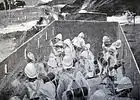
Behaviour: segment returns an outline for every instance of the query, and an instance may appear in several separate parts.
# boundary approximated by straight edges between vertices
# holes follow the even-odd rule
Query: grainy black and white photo
[[[0,0],[0,100],[140,100],[140,0]]]

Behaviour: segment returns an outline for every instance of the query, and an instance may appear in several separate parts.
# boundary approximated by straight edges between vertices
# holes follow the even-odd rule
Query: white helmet
[[[122,44],[121,40],[118,40],[111,45],[113,45],[117,48],[120,48]]]
[[[110,46],[112,47],[109,47],[108,51],[115,53],[116,52],[116,48],[114,46]]]
[[[107,36],[103,36],[103,41],[102,39],[103,43],[107,41],[110,41],[110,38]]]
[[[73,40],[73,45],[74,45],[81,48],[80,41],[79,43],[79,38],[77,37],[76,36]]]
[[[58,34],[54,37],[56,38],[62,40],[62,34]]]
[[[81,33],[77,36],[83,38],[84,38],[84,33],[83,32],[79,32]]]
[[[27,55],[28,58],[35,62],[35,58],[33,53],[31,52],[30,51]]]
[[[64,42],[64,44],[68,45],[71,49],[72,45],[72,44],[70,39],[65,39]]]
[[[38,77],[37,76],[37,72],[34,64],[32,63],[28,63],[25,68],[24,71],[27,76],[27,77],[32,78]]]
[[[73,66],[73,61],[72,56],[68,55],[70,56],[64,56],[62,63],[64,69],[72,68]]]
[[[54,43],[54,46],[63,46],[63,42],[62,41],[58,41],[55,45]]]
[[[80,57],[88,58],[88,56],[89,56],[87,51],[83,51],[80,55]]]
[[[90,44],[89,43],[85,45],[86,49],[90,49]]]

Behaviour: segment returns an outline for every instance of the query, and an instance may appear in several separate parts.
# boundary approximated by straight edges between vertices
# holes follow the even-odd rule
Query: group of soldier
[[[54,38],[50,40],[50,45],[52,49],[48,59],[47,63],[41,63],[36,61],[36,59],[35,55],[31,52],[26,53],[26,56],[27,64],[24,69],[24,73],[26,77],[26,82],[25,80],[24,84],[27,90],[23,100],[107,100],[111,100],[114,98],[124,98],[128,97],[133,87],[131,80],[127,77],[125,75],[123,72],[123,68],[125,63],[124,60],[119,60],[118,61],[120,52],[119,51],[122,45],[122,41],[120,40],[116,40],[115,42],[111,43],[111,39],[107,36],[103,36],[102,43],[102,52],[99,52],[97,57],[94,57],[94,54],[91,52],[89,43],[86,44],[84,39],[85,35],[83,32],[80,32],[78,36],[74,37],[73,40],[67,39],[66,38],[63,42],[63,38],[62,34],[57,34]],[[122,99],[120,100],[124,100],[126,99]]]

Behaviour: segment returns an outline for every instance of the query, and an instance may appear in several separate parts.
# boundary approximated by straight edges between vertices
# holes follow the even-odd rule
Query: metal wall
[[[34,53],[37,58],[38,61],[47,60],[48,55],[49,56],[51,48],[50,48],[48,40],[53,37],[54,24],[53,26],[52,22],[50,25],[46,27],[41,31],[31,38],[26,42],[18,48],[10,55],[3,61],[0,64],[0,80],[1,78],[0,82],[1,86],[0,84],[0,91],[2,90],[5,85],[9,83],[14,79],[16,79],[16,75],[20,72],[23,72],[23,69],[26,65],[26,61],[24,55],[25,49],[26,49],[28,53],[30,51]],[[8,67],[8,75],[9,76],[5,77],[4,69],[6,63]]]
[[[139,100],[140,96],[140,71],[135,59],[130,47],[129,43],[128,42],[124,32],[123,31],[123,30],[119,24],[118,29],[118,31],[119,37],[117,37],[123,41],[123,45],[121,46],[124,48],[121,48],[121,54],[122,52],[121,57],[126,61],[125,68],[126,76],[127,76],[132,80],[134,87],[132,91],[132,96],[136,98],[138,100]]]

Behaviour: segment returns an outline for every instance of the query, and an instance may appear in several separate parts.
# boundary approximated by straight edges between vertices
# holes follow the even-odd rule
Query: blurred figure
[[[60,41],[62,41],[62,37],[63,38],[61,33],[57,34],[54,38],[50,40],[50,46],[52,47],[53,46]]]
[[[36,25],[40,27],[42,26],[46,26],[48,24],[45,18],[43,17],[39,17],[41,18],[37,21]]]
[[[94,56],[90,50],[90,44],[86,44],[85,46],[85,50],[81,53],[81,57],[85,60],[85,67],[86,73],[86,77],[93,77],[95,69],[94,64]]]
[[[26,51],[26,55],[24,56],[26,56],[27,64],[24,70],[26,70],[27,67],[28,69],[28,66],[32,66],[34,70],[34,68],[35,68],[34,72],[35,70],[34,74],[35,73],[37,72],[37,68],[36,70],[35,65],[36,60],[34,54],[32,52],[28,52],[28,54]],[[26,72],[28,72],[28,71],[29,70],[25,71]],[[29,68],[30,68],[31,67],[29,67]],[[30,73],[31,72],[29,72],[29,73]],[[28,74],[27,73],[27,75],[28,75]]]
[[[29,80],[25,83],[25,87],[26,86],[28,90],[30,100],[31,99],[35,99],[39,98],[39,94],[37,93],[39,88],[40,84],[41,81],[37,80],[37,78],[38,74],[34,65],[35,64],[29,63],[28,63],[24,69],[24,72],[28,79]]]
[[[32,52],[28,52],[28,54],[26,51],[26,57],[27,63],[35,63],[36,61],[36,59],[33,53]]]
[[[104,55],[108,50],[108,49],[111,45],[111,41],[109,37],[107,36],[103,36],[103,37],[102,43],[103,41],[102,45],[103,53]]]
[[[67,89],[63,94],[62,98],[64,98],[61,100],[87,100],[87,99],[90,94],[90,89],[88,84],[84,77],[80,71],[79,71],[74,74],[74,78],[73,76],[72,79]]]
[[[50,6],[47,8],[45,8],[45,13],[48,17],[49,22],[51,22],[55,20],[59,20],[60,19],[61,20],[62,15],[61,17],[60,13],[56,12],[54,8],[55,7],[50,7]]]
[[[48,68],[46,68],[46,65],[44,63],[40,62],[39,63],[35,63],[35,66],[37,70],[38,74],[43,74],[41,75],[47,76],[48,72]]]
[[[120,40],[115,41],[114,44],[113,42],[111,46],[114,46],[115,47],[117,51],[116,53],[117,59],[119,55],[118,49],[119,50],[120,49],[122,45],[122,41]]]
[[[56,88],[55,79],[55,75],[54,74],[50,72],[51,73],[46,74],[48,75],[44,77],[44,76],[39,78],[42,80],[43,80],[43,84],[40,85],[39,92],[40,100],[56,100]]]
[[[112,46],[115,46],[117,50],[118,49],[121,48],[122,44],[122,41],[120,40],[115,41],[113,44],[112,42]]]
[[[81,31],[77,37],[73,37],[75,38],[72,40],[74,46],[82,48],[85,47],[84,35],[83,31],[82,33]]]
[[[64,39],[64,55],[62,63],[63,68],[69,67],[68,68],[71,66],[73,67],[73,59],[75,58],[73,58],[75,54],[73,54],[74,52],[73,53],[74,49],[73,51],[73,45],[71,43],[70,39],[66,39],[65,41]]]
[[[47,100],[45,99],[50,100],[55,100],[55,95],[56,97],[55,93],[56,89],[55,90],[55,85],[51,82],[44,81],[41,77],[40,79],[40,75],[39,77],[38,74],[34,65],[33,64],[29,64],[25,67],[24,71],[28,79],[27,80],[25,83],[26,88],[27,87],[29,95],[28,96],[30,97],[26,97],[34,100]]]
[[[50,41],[50,45],[52,48],[52,50],[50,54],[48,62],[47,61],[48,66],[50,66],[52,71],[55,71],[57,67],[62,67],[62,63],[63,51],[63,45],[62,38],[62,34],[59,34],[54,37],[56,38],[54,38]]]
[[[76,56],[77,58],[80,54],[85,48],[84,34],[82,31],[77,37],[74,37],[74,39],[72,41],[73,44],[76,52]]]
[[[58,100],[62,100],[63,93],[66,91],[69,85],[72,80],[73,74],[74,76],[74,70],[76,70],[72,68],[72,64],[74,63],[70,62],[72,63],[68,65],[70,66],[63,66],[63,71],[60,76],[59,78],[59,82],[57,90],[57,98]],[[64,64],[64,61],[63,62]]]
[[[114,68],[114,67],[117,63],[117,52],[115,47],[113,46],[111,46],[108,51],[104,56],[104,59],[108,62],[108,66],[106,70],[107,70],[107,74],[109,71],[109,75],[114,77],[115,74],[116,76],[116,70],[112,68]],[[113,70],[108,70],[111,69]]]
[[[63,71],[60,76],[59,84],[57,90],[57,99],[60,100],[66,100],[65,97],[66,99],[66,94],[65,94],[67,90],[71,89],[69,88],[73,88],[75,89],[81,87],[81,85],[78,85],[78,84],[74,82],[75,85],[73,86],[72,87],[73,81],[74,80],[78,79],[77,80],[76,82],[83,82],[83,84],[84,84],[88,84],[84,82],[84,77],[82,78],[81,79],[82,75],[81,73],[80,76],[77,72],[77,74],[74,74],[78,71],[73,67],[73,63],[72,59],[73,61],[71,54],[71,53],[67,54],[66,54],[63,59],[62,63],[63,67]],[[64,41],[66,47],[64,48],[67,49],[70,53],[71,50],[69,46],[68,46],[70,41],[71,40],[67,39]],[[86,86],[88,85],[84,85]]]
[[[114,69],[115,65],[117,65],[118,59],[119,54],[118,49],[121,48],[122,42],[121,44],[121,40],[118,40],[113,43],[112,44],[108,50],[108,52],[104,54],[104,58],[106,62],[107,60],[108,64],[108,68],[111,70],[108,72],[112,72],[110,74],[112,73],[111,77],[113,75],[113,77],[117,71],[117,69]],[[112,74],[114,73],[114,75]]]
[[[128,23],[132,23],[133,17],[133,16],[129,10],[126,10],[125,13],[125,15],[127,19]]]
[[[44,64],[40,62],[41,63],[36,62],[36,59],[33,53],[32,52],[28,52],[27,55],[27,63],[29,64],[30,63],[34,65],[38,74],[41,73],[39,74],[47,75],[47,73],[46,68]]]

